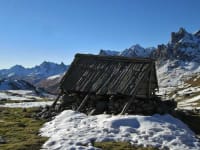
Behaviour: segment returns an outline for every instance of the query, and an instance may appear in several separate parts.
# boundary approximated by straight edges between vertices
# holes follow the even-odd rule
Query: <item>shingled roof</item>
[[[153,95],[158,88],[156,73],[155,64],[154,60],[150,59],[145,59],[131,58],[116,56],[104,56],[84,54],[77,54],[67,73],[65,75],[61,81],[61,86],[60,84],[61,89],[65,92],[74,92],[93,93],[101,95],[114,95],[119,94],[123,95],[132,96],[135,94],[138,96],[149,96]]]

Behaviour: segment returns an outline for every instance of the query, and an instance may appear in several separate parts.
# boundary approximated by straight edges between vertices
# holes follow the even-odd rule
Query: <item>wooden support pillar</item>
[[[151,64],[151,70],[149,72],[149,79],[147,89],[148,87],[147,92],[147,96],[149,100],[152,94],[151,91],[151,86],[152,88],[151,84],[152,76],[153,64]]]
[[[77,109],[76,111],[79,111],[84,107],[90,96],[88,93],[84,98],[80,105]]]
[[[52,105],[51,108],[54,108],[56,105],[58,101],[63,94],[63,91],[61,91]]]

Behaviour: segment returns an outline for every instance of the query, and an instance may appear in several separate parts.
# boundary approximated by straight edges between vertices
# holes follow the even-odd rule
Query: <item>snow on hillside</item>
[[[3,100],[7,100],[22,101],[30,101],[38,99],[38,100],[42,99],[34,92],[36,91],[24,90],[9,90],[7,91],[0,91],[0,101]]]
[[[13,103],[7,103],[3,105],[0,105],[0,107],[13,108],[27,108],[38,107],[42,107],[49,106],[53,104],[53,101],[46,101],[42,102],[27,102]]]
[[[1,89],[0,94],[0,103],[1,103],[0,107],[23,108],[35,107],[39,107],[41,106],[43,107],[47,105],[51,105],[52,104],[54,99],[55,99],[55,96],[45,93],[39,93],[35,91],[27,90],[6,90],[2,91]],[[48,101],[46,100],[48,97]],[[45,100],[44,98],[45,96]]]
[[[6,100],[21,101],[31,101],[40,100],[44,98],[44,97],[50,99],[55,98],[55,96],[45,93],[42,93],[31,90],[0,90],[0,101],[2,100]]]
[[[187,98],[178,103],[178,108],[189,109],[190,110],[194,108],[196,109],[200,109],[200,107],[194,107],[199,104],[195,102],[197,102],[200,101],[200,95],[197,96],[195,96],[191,98],[187,99]]]
[[[59,74],[48,77],[47,80],[52,80],[61,78],[64,74],[62,73],[63,74]]]
[[[146,48],[144,48],[138,44],[132,46],[131,47],[120,52],[116,51],[106,50],[100,50],[99,55],[117,56],[133,57],[149,57],[152,51],[156,50],[155,49],[154,47]]]
[[[142,47],[138,44],[132,46],[128,49],[126,49],[119,54],[120,56],[133,57],[149,57],[151,52],[156,49],[154,48],[146,48],[146,49]]]
[[[167,62],[166,60],[162,66],[157,68],[157,74],[158,78],[159,86],[163,87],[164,86],[178,86],[176,85],[181,84],[181,82],[187,78],[190,78],[191,75],[195,73],[200,72],[200,65],[196,62],[187,62],[175,60],[173,61],[167,60]]]
[[[44,149],[50,149],[69,150],[73,149],[90,150],[95,149],[91,144],[92,142],[97,141],[99,142],[104,141],[127,141],[135,145],[146,146],[151,145],[158,148],[163,149],[169,149],[173,150],[177,149],[190,150],[196,150],[200,148],[200,144],[196,138],[194,133],[182,122],[180,120],[176,119],[169,115],[162,115],[144,116],[132,115],[124,116],[120,115],[116,116],[101,114],[103,115],[89,116],[82,113],[77,112],[70,110],[65,110],[51,121],[46,123],[41,130],[41,135],[49,137],[49,139],[43,146]]]

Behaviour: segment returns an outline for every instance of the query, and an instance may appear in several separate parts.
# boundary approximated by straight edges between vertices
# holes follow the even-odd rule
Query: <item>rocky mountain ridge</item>
[[[170,41],[166,44],[161,44],[156,47],[144,48],[138,44],[131,46],[131,47],[120,52],[108,50],[100,50],[100,55],[114,55],[130,57],[139,57],[152,58],[158,60],[156,61],[170,60],[174,60],[191,61],[200,62],[200,30],[194,33],[190,33],[185,30],[184,28],[180,28],[178,32],[172,32]]]
[[[16,65],[12,67],[9,69],[4,69],[0,70],[0,79],[16,79],[20,80],[22,79],[26,81],[27,81],[32,84],[36,84],[40,82],[40,81],[49,77],[52,76],[63,73],[64,72],[67,70],[68,66],[63,63],[59,64],[44,61],[44,62],[39,65],[32,68],[24,68],[24,67],[20,65]]]
[[[51,62],[44,61],[44,62],[39,65],[36,66],[31,68],[26,68],[20,65],[16,65],[8,69],[4,69],[0,70],[0,90],[34,90],[38,88],[46,90],[48,92],[55,93],[56,90],[57,92],[57,87],[63,73],[66,72],[69,66],[68,66],[63,63],[58,64]]]

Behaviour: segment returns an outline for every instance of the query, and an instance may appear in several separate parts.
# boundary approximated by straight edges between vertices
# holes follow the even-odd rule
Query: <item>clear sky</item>
[[[0,0],[0,68],[8,68],[13,65],[18,64],[30,67],[39,64],[45,60],[59,63],[62,62],[69,64],[72,60],[75,53],[92,53],[97,54],[100,49],[122,50],[138,43],[144,47],[156,46],[159,44],[168,42],[170,38],[170,32],[179,30],[179,27],[183,27],[190,32],[194,32],[200,29],[200,0]]]

